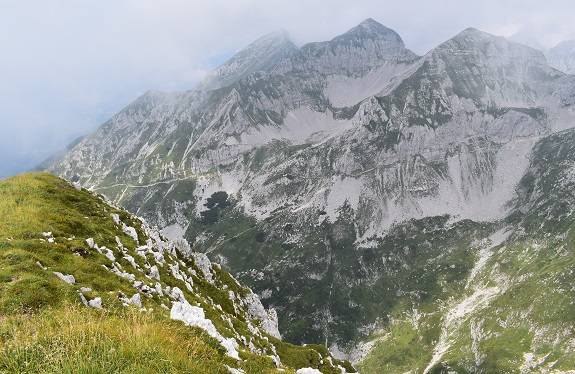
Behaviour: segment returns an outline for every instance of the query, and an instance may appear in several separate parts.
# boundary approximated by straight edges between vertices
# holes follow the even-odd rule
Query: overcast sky
[[[328,40],[348,30],[367,18],[372,18],[399,33],[408,48],[421,55],[469,26],[498,35],[509,36],[520,33],[522,39],[549,48],[564,40],[575,39],[575,2],[566,0],[484,0],[480,1],[446,0],[431,1],[425,0],[320,0],[221,0],[0,0],[0,177],[26,170],[79,136],[90,132],[145,91],[152,89],[167,91],[191,89],[207,73],[234,53],[264,34],[284,28],[296,44],[301,45],[307,42]]]

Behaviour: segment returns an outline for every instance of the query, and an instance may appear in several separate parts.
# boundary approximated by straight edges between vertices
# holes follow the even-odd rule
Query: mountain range
[[[406,48],[399,34],[370,19],[330,41],[295,46],[283,31],[266,35],[233,56],[191,91],[173,93],[147,92],[88,136],[71,146],[65,155],[48,160],[42,168],[95,191],[159,227],[168,238],[182,237],[257,293],[265,306],[277,309],[283,338],[294,343],[325,343],[337,357],[350,359],[364,372],[562,372],[575,369],[574,296],[572,226],[572,183],[575,77],[551,67],[542,52],[472,28],[467,29],[420,57]]]

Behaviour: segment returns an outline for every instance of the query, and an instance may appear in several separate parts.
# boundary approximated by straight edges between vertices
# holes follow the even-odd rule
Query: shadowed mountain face
[[[496,301],[505,296],[510,282],[528,282],[500,264],[505,247],[535,250],[522,220],[535,198],[554,200],[546,195],[524,195],[543,170],[533,171],[547,140],[570,131],[574,122],[575,78],[549,67],[540,51],[470,28],[420,57],[407,50],[398,34],[370,19],[331,41],[307,44],[298,49],[280,32],[260,38],[221,66],[193,91],[170,94],[148,92],[46,168],[106,195],[164,229],[166,235],[183,236],[257,291],[265,304],[281,311],[280,326],[289,341],[326,343],[357,360],[363,355],[355,348],[372,339],[381,339],[363,366],[369,371],[432,371],[446,362],[469,371],[522,366],[524,354],[537,356],[541,346],[532,331],[525,334],[525,345],[512,345],[507,358],[483,359],[508,336],[480,336],[472,323],[488,326]],[[536,301],[525,299],[524,312],[537,309]],[[468,350],[468,354],[454,355],[453,349]],[[566,164],[558,154],[552,162]]]

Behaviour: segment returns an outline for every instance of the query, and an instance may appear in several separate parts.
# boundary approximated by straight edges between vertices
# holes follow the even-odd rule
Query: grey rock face
[[[295,59],[295,64],[306,70],[318,70],[323,73],[359,76],[390,61],[399,62],[406,62],[414,60],[417,56],[412,52],[406,49],[402,39],[396,32],[372,20],[368,19],[345,33],[329,41],[316,43],[310,43],[303,46]]]
[[[550,65],[555,68],[565,73],[570,74],[575,74],[575,40],[568,40],[561,43],[545,52],[545,55]]]
[[[228,86],[251,74],[272,68],[284,59],[288,58],[296,52],[297,48],[289,39],[285,31],[281,30],[269,34],[262,37],[235,55],[207,76],[205,80],[200,84],[200,89],[207,90],[211,90]]]

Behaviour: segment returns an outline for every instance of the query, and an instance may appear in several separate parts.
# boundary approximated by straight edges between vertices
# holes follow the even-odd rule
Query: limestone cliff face
[[[519,186],[533,160],[533,146],[543,138],[574,126],[575,77],[551,68],[539,51],[469,28],[419,58],[405,47],[398,34],[369,19],[346,33],[326,42],[312,43],[296,48],[282,32],[267,35],[238,53],[206,78],[197,88],[181,94],[146,93],[46,168],[106,195],[164,229],[166,235],[182,235],[260,293],[265,304],[282,311],[280,326],[290,341],[324,341],[347,349],[361,339],[388,326],[395,305],[407,295],[418,300],[445,297],[442,271],[461,271],[458,276],[466,277],[476,261],[462,254],[494,224],[513,215]],[[230,206],[209,207],[208,200],[217,191],[226,191]],[[461,254],[462,269],[441,263],[456,253]],[[434,275],[426,287],[412,281]],[[470,242],[458,241],[448,235],[466,235]],[[409,282],[405,288],[396,282]]]
[[[348,32],[327,42],[306,44],[298,50],[282,32],[270,34],[255,42],[212,73],[197,89],[184,93],[164,94],[157,92],[146,93],[71,150],[64,158],[51,165],[50,169],[69,178],[77,176],[83,184],[105,192],[129,207],[131,200],[142,198],[133,191],[183,180],[195,180],[203,176],[217,183],[219,188],[242,196],[245,201],[258,201],[245,209],[255,215],[263,215],[281,204],[303,212],[299,199],[314,209],[326,209],[335,213],[345,199],[354,200],[359,195],[366,204],[380,206],[375,217],[366,217],[383,233],[393,222],[439,214],[484,219],[500,217],[504,212],[501,208],[511,195],[527,164],[530,148],[540,136],[572,126],[573,79],[550,68],[542,54],[530,48],[472,29],[466,30],[420,58],[405,48],[399,35],[372,20],[367,20]],[[274,142],[300,148],[295,156],[269,152],[264,163],[273,167],[260,169],[243,161]],[[335,201],[329,198],[334,178],[352,182],[357,187]],[[159,224],[171,223],[170,214],[143,211],[144,216]],[[298,167],[297,178],[287,182],[278,177]],[[199,202],[207,197],[206,192],[192,188],[194,199]],[[304,190],[298,180],[311,177]],[[377,234],[376,230],[360,227],[360,231]],[[157,195],[152,191],[146,194],[148,199]],[[270,178],[278,181],[262,186]],[[315,193],[324,188],[323,196]],[[359,201],[352,208],[359,209]]]

